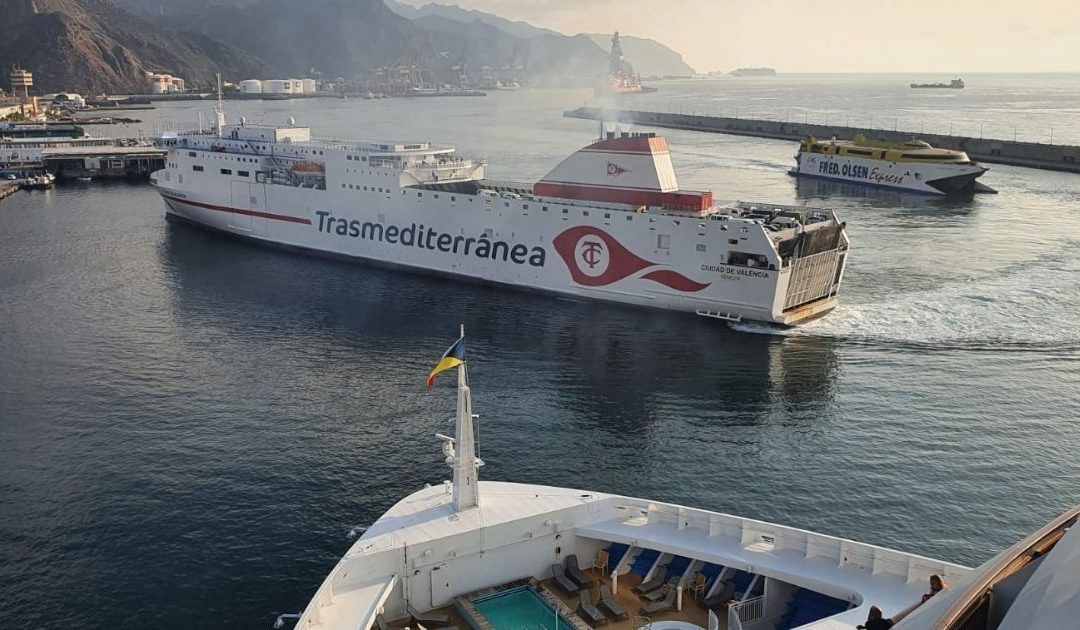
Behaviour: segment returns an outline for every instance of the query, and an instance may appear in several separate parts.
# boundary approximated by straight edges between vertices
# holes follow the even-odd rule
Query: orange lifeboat
[[[325,174],[325,165],[321,163],[309,162],[298,162],[293,164],[291,168],[294,172],[302,174]]]

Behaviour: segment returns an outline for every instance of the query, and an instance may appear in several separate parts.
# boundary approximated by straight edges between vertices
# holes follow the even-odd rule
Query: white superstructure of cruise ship
[[[413,628],[590,630],[599,627],[615,630],[786,630],[790,628],[849,630],[867,621],[874,606],[901,630],[1005,630],[1073,628],[1080,612],[1080,590],[1076,585],[1080,531],[1075,527],[1079,506],[975,569],[935,559],[778,524],[669,503],[585,490],[479,480],[471,392],[463,366],[459,371],[455,436],[439,435],[453,480],[417,490],[388,509],[343,555],[301,613],[290,615],[301,629],[379,630]],[[945,589],[930,587],[934,575]]]
[[[270,244],[419,271],[553,293],[683,311],[726,320],[757,320],[793,326],[826,313],[835,307],[849,247],[844,225],[833,212],[755,202],[715,206],[710,192],[680,190],[666,140],[651,134],[608,134],[564,160],[537,183],[515,183],[485,179],[485,162],[458,156],[453,148],[420,142],[351,142],[313,139],[308,128],[292,125],[278,127],[220,123],[216,132],[182,134],[158,139],[170,149],[165,167],[151,178],[166,203],[167,217]]]

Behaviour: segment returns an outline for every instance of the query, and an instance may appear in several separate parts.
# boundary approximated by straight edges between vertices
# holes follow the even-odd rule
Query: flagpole
[[[478,463],[475,447],[471,394],[467,379],[467,360],[458,367],[458,400],[455,432],[456,454],[453,473],[453,497],[456,512],[478,506]],[[464,339],[464,326],[461,325],[461,339]]]

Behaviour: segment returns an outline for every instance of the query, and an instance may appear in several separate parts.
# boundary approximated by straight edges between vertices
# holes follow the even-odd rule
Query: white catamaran
[[[588,630],[602,624],[615,630],[785,629],[789,628],[850,629],[866,621],[873,605],[902,630],[1017,630],[1035,628],[1075,628],[1080,611],[1077,582],[1080,531],[1075,527],[1079,506],[976,569],[782,525],[656,501],[583,490],[477,480],[481,462],[476,453],[470,388],[464,363],[459,369],[455,437],[439,436],[453,479],[404,497],[365,531],[330,572],[303,612],[293,616],[301,629],[387,630],[391,628],[470,628],[474,630],[566,629]],[[932,575],[951,587],[926,598]],[[453,347],[464,357],[463,339]]]

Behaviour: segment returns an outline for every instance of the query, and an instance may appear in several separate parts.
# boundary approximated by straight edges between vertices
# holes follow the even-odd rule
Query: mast
[[[216,125],[216,131],[219,138],[223,136],[223,128],[225,124],[225,115],[223,106],[222,87],[221,74],[217,72],[217,105],[215,109]]]
[[[453,471],[453,496],[455,511],[461,511],[478,506],[479,499],[478,490],[478,469],[482,462],[477,458],[473,422],[471,392],[468,385],[467,370],[467,363],[463,363],[458,370],[458,396],[455,435],[456,455],[452,463]],[[461,336],[464,337],[464,326],[461,325]]]

